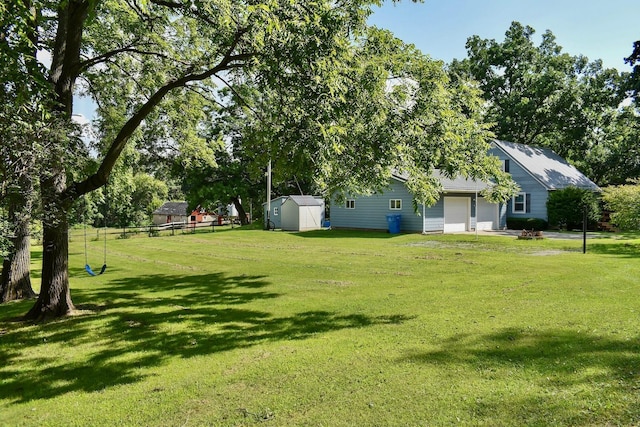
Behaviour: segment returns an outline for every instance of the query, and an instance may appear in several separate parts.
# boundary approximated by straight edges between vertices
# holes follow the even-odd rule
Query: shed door
[[[494,230],[498,228],[498,204],[490,203],[483,198],[478,196],[478,202],[477,207],[478,211],[477,220],[477,226],[478,230]]]
[[[469,214],[469,198],[465,197],[444,197],[444,233],[453,232],[460,232],[468,230]]]
[[[304,206],[300,208],[300,219],[299,228],[300,230],[307,229],[317,229],[321,228],[320,219],[320,212],[319,207],[313,206]]]

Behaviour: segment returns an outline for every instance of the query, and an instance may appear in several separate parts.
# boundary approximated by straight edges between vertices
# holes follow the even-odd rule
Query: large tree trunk
[[[240,199],[237,195],[236,197],[232,197],[232,201],[238,213],[238,215],[241,225],[247,225],[248,223],[247,215],[241,203]]]
[[[14,140],[17,155],[10,155],[10,161],[13,165],[13,170],[16,176],[9,179],[10,183],[7,196],[8,206],[8,218],[12,228],[10,253],[3,261],[2,274],[0,278],[0,303],[15,300],[32,298],[36,296],[31,286],[30,273],[31,256],[30,251],[30,224],[32,211],[33,191],[33,172],[34,164],[33,149],[29,149],[29,145],[35,137],[29,132],[24,132]],[[38,68],[37,52],[38,40],[37,35],[38,15],[30,0],[26,0],[23,5],[30,11],[26,17],[28,24],[27,36],[32,46],[26,51],[18,54],[23,55],[29,73],[33,76]],[[30,99],[29,89],[20,84],[14,89],[19,93],[18,98],[23,97]]]
[[[12,226],[11,247],[9,256],[3,260],[2,276],[0,280],[0,303],[15,300],[32,298],[36,296],[31,286],[30,273],[30,224],[32,205],[33,182],[31,176],[31,164],[27,164],[18,179],[18,186],[8,195],[9,211],[9,221]]]
[[[35,297],[36,295],[31,286],[30,273],[30,245],[29,224],[21,220],[17,228],[16,233],[12,241],[13,246],[9,255],[3,262],[2,273],[2,281],[0,285],[1,292],[0,297],[0,302],[5,302],[22,299],[27,299]]]
[[[26,319],[35,320],[43,320],[68,314],[75,308],[72,302],[70,292],[68,270],[68,220],[67,216],[70,201],[61,197],[61,193],[66,187],[64,171],[58,171],[53,177],[41,182],[41,190],[43,205],[46,213],[43,223],[43,251],[41,289],[36,303],[25,316]]]
[[[44,232],[42,274],[42,282],[40,294],[35,304],[25,316],[26,319],[35,320],[44,320],[50,318],[63,316],[70,313],[75,308],[72,302],[70,293],[68,271],[68,241],[67,222],[66,221],[54,227],[44,226]]]
[[[64,148],[67,142],[63,139],[59,141],[52,141],[51,150],[48,154],[47,166],[40,171],[40,189],[44,212],[43,225],[43,253],[41,287],[40,293],[35,305],[24,317],[28,319],[39,320],[66,315],[74,309],[70,294],[68,270],[68,210],[78,194],[74,192],[68,193],[64,163]],[[80,65],[80,54],[84,24],[88,14],[90,2],[86,0],[70,0],[59,4],[58,9],[56,37],[52,52],[52,60],[49,79],[54,88],[53,111],[54,120],[70,121],[73,108],[73,91]]]

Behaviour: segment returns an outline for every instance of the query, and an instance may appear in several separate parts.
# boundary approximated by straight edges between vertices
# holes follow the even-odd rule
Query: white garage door
[[[469,198],[463,197],[444,197],[444,233],[467,231],[468,227],[469,213]]]
[[[498,204],[490,203],[483,198],[479,197],[477,206],[478,210],[477,217],[477,226],[478,230],[494,230],[498,228]]]

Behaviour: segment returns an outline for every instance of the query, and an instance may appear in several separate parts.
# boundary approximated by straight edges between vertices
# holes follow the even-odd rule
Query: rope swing
[[[95,276],[100,275],[104,273],[107,267],[106,260],[106,225],[104,228],[104,261],[103,265],[98,273],[95,273],[90,266],[88,262],[87,243],[86,223],[85,225],[85,269],[90,276]]]
[[[86,221],[84,221],[84,235],[85,257],[85,269],[87,273],[91,276],[95,276],[100,275],[104,273],[107,267],[107,243],[106,245],[107,237],[106,214],[103,217],[103,223],[104,245],[104,261],[102,267],[98,273],[94,272],[88,262],[87,234],[87,228]],[[85,212],[87,204],[85,198]],[[105,214],[106,212],[106,206],[105,208]]]

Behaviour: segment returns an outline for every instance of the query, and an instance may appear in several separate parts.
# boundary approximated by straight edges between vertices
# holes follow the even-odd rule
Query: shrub
[[[633,184],[607,187],[603,191],[603,199],[605,204],[605,208],[611,211],[611,222],[622,230],[633,231],[640,230],[640,184],[637,182]]]
[[[549,224],[550,226],[568,230],[575,229],[582,229],[583,225],[584,209],[587,208],[587,219],[588,223],[594,222],[598,220],[600,215],[600,210],[596,194],[592,191],[575,187],[568,187],[564,189],[551,192],[547,201],[547,208]]]
[[[521,230],[523,229],[540,231],[548,229],[548,223],[544,219],[536,218],[507,218],[507,228],[514,230]]]

